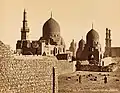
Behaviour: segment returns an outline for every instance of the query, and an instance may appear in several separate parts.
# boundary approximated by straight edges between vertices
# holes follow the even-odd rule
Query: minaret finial
[[[74,39],[71,40],[74,41]]]
[[[52,10],[51,12],[51,19],[52,17]]]
[[[25,9],[24,7],[24,12],[26,12]]]
[[[92,30],[93,28],[93,21],[92,23]]]
[[[82,38],[83,40],[83,35]]]
[[[26,20],[26,11],[24,7],[23,19],[24,20]]]

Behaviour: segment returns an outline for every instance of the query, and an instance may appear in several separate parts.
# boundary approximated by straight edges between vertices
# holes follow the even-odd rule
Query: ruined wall
[[[66,60],[67,61],[63,60],[59,60],[57,64],[58,69],[58,73],[59,75],[62,74],[71,73],[75,71],[77,69],[75,67],[76,61],[70,62]]]
[[[57,60],[55,57],[51,57],[35,56],[13,56],[13,55],[7,47],[1,42],[0,43],[0,93],[53,93],[57,93],[58,87],[58,82],[57,78],[58,74],[57,75],[57,70],[56,66]],[[54,71],[56,73],[53,73],[53,67],[55,68]],[[54,89],[54,92],[53,91]]]

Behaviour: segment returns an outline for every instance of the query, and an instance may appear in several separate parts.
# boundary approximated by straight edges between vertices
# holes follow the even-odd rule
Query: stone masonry
[[[8,47],[6,47],[1,41],[0,44],[0,93],[57,93],[58,89],[58,83],[57,76],[58,78],[56,63],[57,63],[57,59],[55,57],[37,56],[13,56],[13,55]]]

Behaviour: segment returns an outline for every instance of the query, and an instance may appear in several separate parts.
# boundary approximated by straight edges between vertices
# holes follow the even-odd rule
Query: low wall
[[[101,71],[101,67],[100,66],[90,65],[80,65],[79,68],[78,66],[76,70],[79,71]]]
[[[67,61],[63,60],[59,60],[57,64],[58,69],[58,73],[59,75],[63,74],[70,73],[74,72],[76,69],[75,67],[76,61],[70,62],[66,60]]]

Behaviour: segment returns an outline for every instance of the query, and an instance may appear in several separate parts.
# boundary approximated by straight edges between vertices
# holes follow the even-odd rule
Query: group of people
[[[80,74],[79,77],[78,82],[81,83],[83,82],[81,82],[82,80],[82,76]],[[107,76],[105,74],[104,81],[105,85],[107,82]]]

